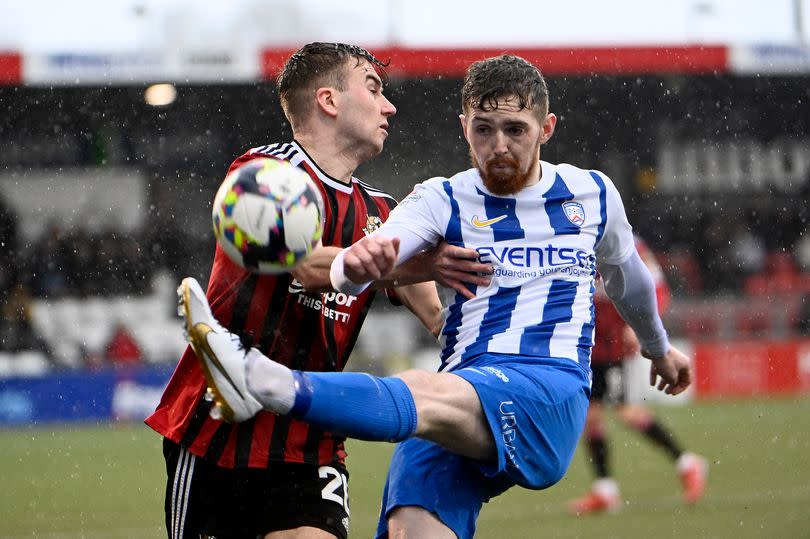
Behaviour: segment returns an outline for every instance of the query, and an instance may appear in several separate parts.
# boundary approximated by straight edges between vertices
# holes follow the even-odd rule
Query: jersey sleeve
[[[397,264],[403,263],[416,254],[439,243],[442,238],[442,221],[446,222],[450,212],[450,202],[442,190],[436,187],[438,178],[420,184],[392,210],[385,222],[369,236],[381,236],[387,238],[399,238],[400,242]],[[353,295],[357,295],[368,287],[369,283],[353,283],[346,278],[344,271],[344,257],[350,246],[340,252],[332,262],[330,270],[330,281],[336,290]]]
[[[443,237],[444,225],[449,218],[450,210],[449,200],[443,190],[437,188],[438,183],[431,180],[421,184],[417,184],[412,192],[401,201],[383,224],[374,234],[390,238],[397,237],[401,240],[398,264],[403,262],[424,249],[437,245]]]
[[[606,219],[604,233],[596,247],[597,263],[604,263],[614,265],[623,264],[636,250],[632,228],[627,218],[621,196],[611,180],[601,172],[597,172],[603,180],[606,188]]]
[[[258,152],[254,152],[248,151],[234,160],[229,167],[226,173],[226,176],[238,168],[253,160],[261,158],[270,159],[278,159],[270,155],[264,154]]]
[[[601,270],[606,292],[623,318],[635,332],[643,348],[654,357],[663,357],[669,348],[668,338],[657,309],[655,284],[652,275],[634,248],[626,260],[616,265],[604,263]]]

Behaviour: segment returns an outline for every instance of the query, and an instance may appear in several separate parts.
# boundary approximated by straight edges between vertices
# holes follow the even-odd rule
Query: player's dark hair
[[[521,57],[505,54],[473,63],[467,70],[462,89],[462,108],[466,115],[473,107],[482,110],[496,110],[498,99],[511,96],[516,96],[520,109],[537,107],[541,119],[548,113],[549,101],[547,85],[539,69]]]
[[[355,58],[358,65],[363,59],[371,63],[383,79],[385,79],[385,68],[389,62],[383,62],[366,50],[358,46],[340,43],[313,42],[303,46],[287,60],[277,79],[280,99],[283,110],[293,127],[308,115],[312,106],[312,92],[319,87],[332,86],[341,91],[346,89],[346,84],[344,67],[350,58]]]

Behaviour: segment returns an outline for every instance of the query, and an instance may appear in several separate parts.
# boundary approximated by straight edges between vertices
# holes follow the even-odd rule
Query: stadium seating
[[[52,350],[56,364],[68,367],[81,367],[89,360],[104,362],[103,351],[116,325],[120,323],[129,328],[144,354],[145,362],[158,362],[175,361],[186,346],[175,311],[173,278],[167,274],[158,274],[153,281],[153,291],[146,296],[92,297],[83,299],[73,298],[63,298],[56,300],[35,300],[33,306],[33,326],[46,341]]]
[[[800,292],[804,285],[807,276],[800,273],[790,252],[775,251],[768,254],[763,270],[747,278],[744,284],[745,293],[754,296],[773,295],[785,295]]]

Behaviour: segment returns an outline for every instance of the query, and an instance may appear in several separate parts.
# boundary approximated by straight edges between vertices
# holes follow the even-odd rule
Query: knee
[[[450,419],[443,405],[442,394],[442,389],[438,386],[436,378],[439,374],[418,370],[408,370],[394,376],[404,381],[415,403],[420,430],[432,430],[443,427],[442,423]]]
[[[395,508],[388,518],[388,539],[416,539],[426,537],[438,539],[456,539],[456,534],[440,520],[436,515],[421,507],[415,506],[404,506]]]
[[[439,374],[417,369],[410,369],[392,376],[395,378],[399,378],[408,386],[412,393],[426,391],[431,385],[432,378]]]
[[[620,419],[624,424],[633,429],[642,430],[648,427],[653,422],[653,417],[651,412],[644,408],[637,406],[624,405],[617,409],[617,412]]]
[[[585,424],[585,433],[588,438],[600,438],[606,436],[606,428],[604,422],[603,412],[600,406],[592,404],[587,413]]]
[[[408,370],[395,376],[403,381],[409,390],[416,406],[420,421],[440,422],[449,418],[448,405],[452,403],[455,397],[454,388],[448,387],[446,377],[447,375],[418,370]]]

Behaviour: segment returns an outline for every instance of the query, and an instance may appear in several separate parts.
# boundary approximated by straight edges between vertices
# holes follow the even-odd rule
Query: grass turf
[[[666,456],[632,433],[628,433],[612,422],[612,460],[625,502],[619,514],[576,517],[566,514],[565,501],[583,493],[592,481],[583,451],[578,452],[566,477],[551,490],[534,492],[516,488],[485,505],[480,517],[477,538],[590,537],[615,538],[688,538],[809,537],[807,511],[810,506],[810,399],[805,397],[761,400],[702,402],[686,408],[657,408],[663,421],[671,426],[684,446],[709,457],[711,465],[707,496],[694,508],[681,504],[675,470]],[[165,475],[159,437],[143,425],[55,425],[9,430],[0,434],[3,462],[0,472],[0,537],[84,538],[163,537],[163,492]],[[385,472],[392,445],[350,442],[349,453],[352,537],[363,538],[373,536]]]

